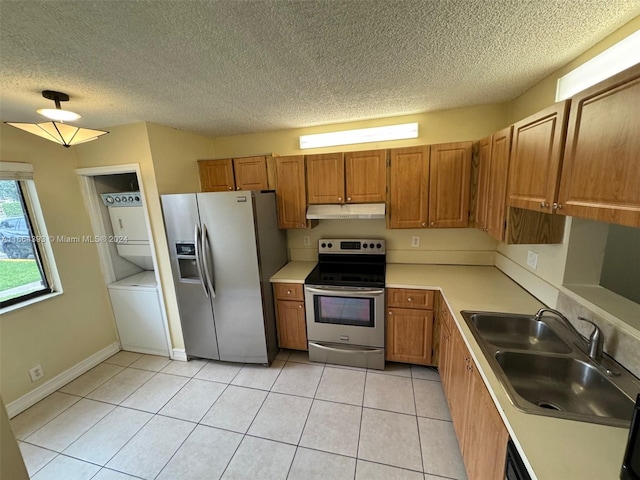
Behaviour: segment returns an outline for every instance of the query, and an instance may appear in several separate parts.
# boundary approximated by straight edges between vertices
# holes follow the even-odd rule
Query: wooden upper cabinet
[[[390,150],[389,187],[388,210],[388,228],[418,228],[427,226],[428,216],[429,152],[429,146],[417,146]]]
[[[429,211],[429,227],[464,227],[468,225],[472,152],[472,142],[459,142],[455,143],[432,145],[430,149]]]
[[[492,140],[493,136],[491,135],[480,140],[478,147],[478,173],[476,207],[475,227],[486,232],[487,212],[488,204],[487,191],[491,158]]]
[[[631,68],[580,93],[573,97],[558,202],[558,213],[605,222],[640,227],[640,64]]]
[[[309,204],[377,203],[386,201],[386,150],[367,151],[314,155],[306,156],[307,168],[307,177],[308,199]]]
[[[386,198],[386,185],[387,179],[386,168],[387,150],[378,150],[344,153],[346,196],[346,203],[376,203],[385,202]]]
[[[344,173],[344,162],[342,153],[310,155],[306,156],[308,199],[308,204],[337,204],[344,203],[345,194]]]
[[[255,156],[256,157],[233,158],[233,166],[235,177],[236,190],[269,190],[267,171],[266,156]]]
[[[562,159],[570,100],[556,104],[518,122],[513,127],[512,151],[510,161],[508,187],[508,206],[552,213],[558,187],[561,163]]]
[[[276,158],[276,168],[277,184],[276,193],[278,216],[278,227],[282,229],[297,228],[307,228],[306,211],[305,170],[304,156],[286,156]]]
[[[505,239],[506,205],[506,200],[510,153],[511,149],[512,127],[508,127],[492,135],[491,159],[487,183],[487,201],[486,220],[485,224],[487,233],[497,240],[502,241]]]
[[[233,163],[232,159],[220,159],[218,160],[199,160],[198,164],[201,189],[202,192],[213,192],[235,190],[236,187],[234,178]]]

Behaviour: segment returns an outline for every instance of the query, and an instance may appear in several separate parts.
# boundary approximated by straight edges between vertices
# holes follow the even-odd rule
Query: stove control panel
[[[324,254],[385,254],[386,250],[385,239],[321,239],[318,241],[319,253]]]

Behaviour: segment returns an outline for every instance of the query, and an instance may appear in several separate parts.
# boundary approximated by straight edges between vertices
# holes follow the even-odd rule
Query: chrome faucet
[[[589,348],[588,353],[589,357],[598,362],[602,359],[604,338],[602,334],[601,329],[592,321],[582,317],[578,316],[577,319],[591,324],[594,328],[594,329],[589,338],[589,342],[588,344]]]
[[[578,316],[578,320],[584,321],[590,323],[595,328],[591,334],[587,343],[588,352],[587,352],[590,358],[597,362],[601,360],[603,352],[603,346],[604,340],[601,329],[592,321],[582,317]],[[545,312],[552,313],[563,321],[569,329],[577,335],[580,339],[584,338],[582,336],[566,317],[560,312],[554,309],[544,307],[540,309],[535,315],[535,320],[539,322],[542,316]]]

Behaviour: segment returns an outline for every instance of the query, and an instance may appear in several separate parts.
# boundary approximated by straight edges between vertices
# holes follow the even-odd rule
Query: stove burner
[[[372,287],[379,288],[385,286],[385,266],[386,262],[385,247],[385,241],[381,239],[363,239],[359,240],[347,239],[320,239],[319,244],[319,263],[306,278],[305,285],[333,286]]]

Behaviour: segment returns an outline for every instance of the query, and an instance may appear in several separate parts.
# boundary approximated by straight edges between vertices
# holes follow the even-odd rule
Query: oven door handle
[[[324,294],[333,294],[348,297],[371,297],[380,295],[384,294],[385,290],[383,289],[378,289],[354,290],[347,288],[318,287],[317,287],[306,286],[305,290],[311,293]]]
[[[330,351],[349,354],[368,353],[384,353],[384,349],[376,348],[352,348],[354,347],[340,348],[332,347],[318,343],[309,341],[309,345],[312,345],[317,348]]]

